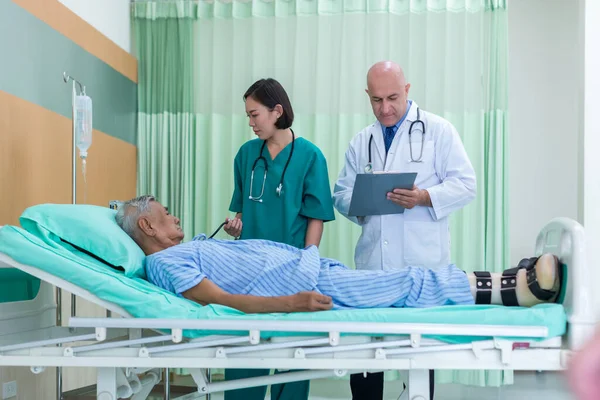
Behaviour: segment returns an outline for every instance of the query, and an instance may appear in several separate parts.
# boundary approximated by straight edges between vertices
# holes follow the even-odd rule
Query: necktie
[[[385,132],[384,142],[386,151],[386,153],[388,152],[393,140],[394,136],[395,136],[394,127],[386,127]]]

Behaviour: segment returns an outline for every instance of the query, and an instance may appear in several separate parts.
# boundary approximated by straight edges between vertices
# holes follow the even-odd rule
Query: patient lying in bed
[[[182,243],[184,235],[179,225],[179,219],[169,214],[168,210],[151,196],[142,196],[124,203],[116,215],[117,222],[136,242],[146,254],[146,274],[151,283],[201,304],[221,304],[248,313],[314,311],[345,308],[424,307],[458,304],[497,304],[530,306],[543,302],[554,301],[560,289],[559,264],[557,258],[549,254],[524,260],[517,267],[498,274],[479,272],[468,274],[451,264],[435,270],[416,267],[375,271],[349,269],[336,260],[320,257],[316,246],[301,249],[267,240],[244,240],[238,241],[206,239],[205,235],[199,235],[190,242]]]

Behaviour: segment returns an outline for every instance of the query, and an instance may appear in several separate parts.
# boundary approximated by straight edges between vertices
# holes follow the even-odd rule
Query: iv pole
[[[75,123],[76,119],[75,114],[75,103],[77,94],[76,89],[76,85],[79,85],[79,89],[82,95],[85,95],[85,87],[81,82],[64,72],[63,73],[63,79],[65,83],[72,81],[72,204],[76,204],[76,130]],[[62,295],[61,290],[58,286],[56,289],[57,309],[57,326],[62,326]],[[57,400],[62,400],[62,367],[57,367],[56,383],[57,387]],[[74,317],[76,313],[76,296],[71,293],[71,317]]]
[[[84,96],[86,95],[85,88],[79,81],[69,75],[65,72],[63,72],[63,79],[66,84],[72,79],[72,125],[73,123],[72,132],[72,173],[72,204],[76,204],[76,145],[75,112],[76,88],[76,84],[79,85],[80,92]]]

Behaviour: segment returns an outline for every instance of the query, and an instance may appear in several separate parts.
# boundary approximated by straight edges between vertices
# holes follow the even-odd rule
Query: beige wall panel
[[[0,92],[0,225],[5,224],[18,225],[18,218],[26,207],[41,203],[72,203],[72,135],[71,120],[1,91]],[[110,199],[126,199],[136,196],[136,147],[123,141],[95,130],[93,134],[93,141],[88,153],[86,184],[83,179],[80,159],[77,160],[77,202],[107,206]]]
[[[39,375],[34,375],[28,367],[0,367],[0,382],[4,382],[17,381],[17,397],[9,400],[54,400],[56,397],[55,390],[56,368],[48,368]]]

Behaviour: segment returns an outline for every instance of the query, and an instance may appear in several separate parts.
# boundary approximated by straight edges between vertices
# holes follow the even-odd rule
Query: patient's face
[[[158,202],[154,201],[151,205],[150,219],[155,233],[154,239],[166,248],[179,244],[184,239],[184,234],[180,226],[180,220],[176,217],[170,214],[167,208]]]

